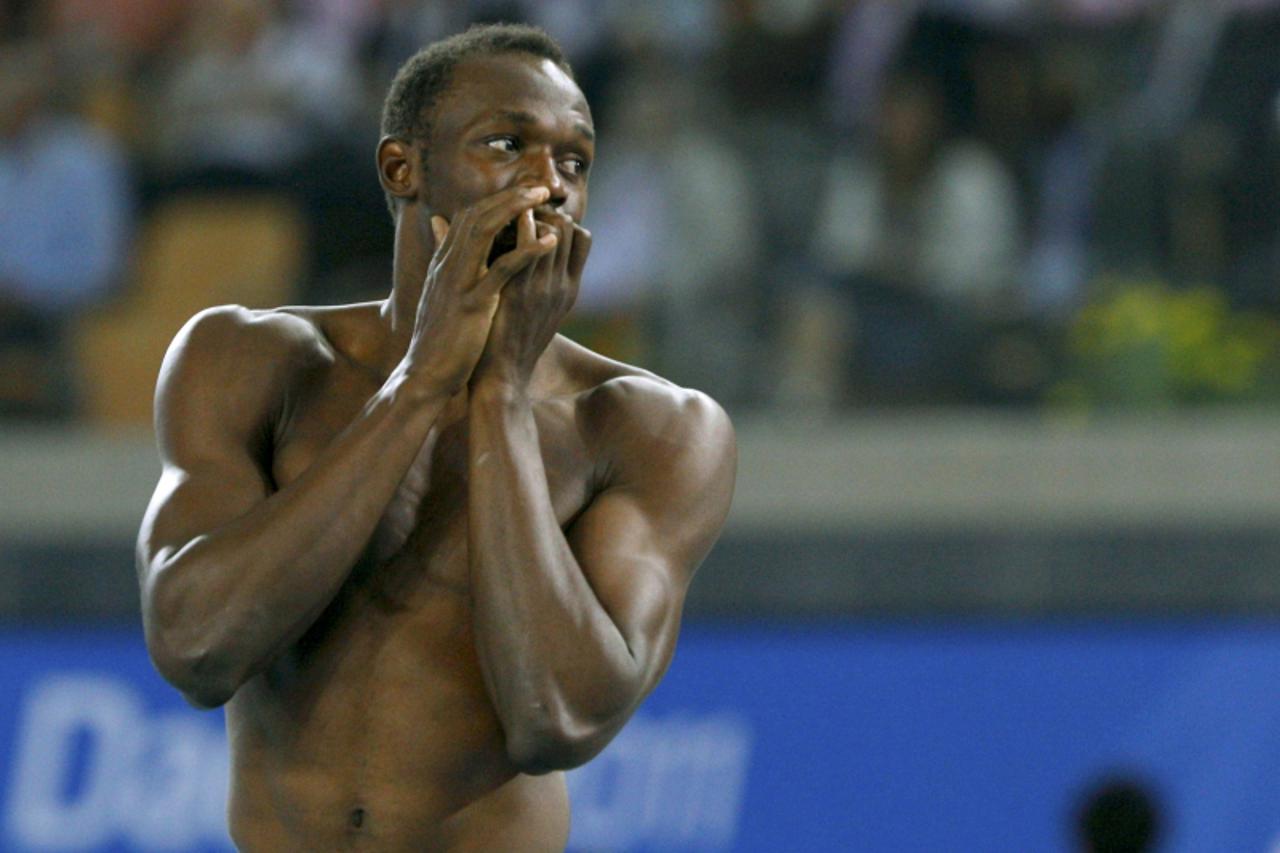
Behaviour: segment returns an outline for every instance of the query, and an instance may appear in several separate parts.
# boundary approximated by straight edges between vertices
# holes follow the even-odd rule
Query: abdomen
[[[451,849],[502,813],[517,818],[538,838],[524,838],[538,850],[538,839],[567,832],[567,798],[560,773],[538,778],[519,776],[506,757],[504,734],[487,695],[471,635],[471,615],[466,595],[438,586],[413,592],[413,606],[388,608],[368,600],[339,601],[306,638],[263,674],[243,686],[226,709],[232,753],[231,821],[236,841],[251,849],[246,833],[295,845],[328,845],[395,849],[403,838],[408,849]],[[472,827],[471,815],[497,811]],[[503,820],[484,831],[503,831]],[[563,838],[544,849],[563,849]],[[358,589],[346,595],[362,599]]]

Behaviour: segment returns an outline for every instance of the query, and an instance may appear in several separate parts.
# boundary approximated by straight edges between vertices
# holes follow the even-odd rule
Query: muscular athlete
[[[376,166],[395,215],[394,281],[389,299],[362,305],[256,311],[224,306],[200,313],[178,334],[161,369],[155,421],[164,470],[139,534],[139,567],[148,648],[159,671],[198,707],[225,706],[232,760],[230,833],[241,850],[550,851],[566,846],[570,812],[562,770],[586,763],[608,743],[662,676],[673,654],[687,586],[727,515],[735,468],[734,434],[725,413],[710,398],[591,352],[555,333],[575,297],[591,241],[582,225],[594,136],[588,107],[555,44],[535,29],[503,27],[474,30],[426,49],[402,68],[389,96]]]

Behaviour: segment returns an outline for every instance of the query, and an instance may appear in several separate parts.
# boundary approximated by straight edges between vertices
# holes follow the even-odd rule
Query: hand
[[[545,256],[553,254],[555,239],[527,241],[488,264],[494,239],[504,227],[550,197],[546,187],[514,187],[485,198],[461,211],[450,224],[441,216],[432,216],[431,225],[436,242],[418,307],[413,334],[404,363],[410,375],[419,376],[446,393],[453,394],[467,382],[484,349],[503,288],[516,273]]]
[[[472,375],[472,384],[489,379],[521,388],[526,388],[538,358],[546,349],[576,299],[582,272],[591,246],[591,235],[568,215],[549,207],[541,206],[524,212],[518,218],[516,247],[511,254],[532,251],[532,247],[550,246],[514,276],[502,292],[486,345]]]

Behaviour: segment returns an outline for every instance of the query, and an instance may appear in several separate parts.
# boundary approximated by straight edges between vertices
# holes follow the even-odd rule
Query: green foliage
[[[1179,404],[1280,401],[1280,321],[1262,314],[1233,310],[1221,292],[1211,287],[1173,289],[1161,282],[1105,279],[1095,286],[1095,298],[1078,315],[1068,334],[1066,377],[1051,391],[1051,401],[1060,405],[1087,407],[1156,407]]]

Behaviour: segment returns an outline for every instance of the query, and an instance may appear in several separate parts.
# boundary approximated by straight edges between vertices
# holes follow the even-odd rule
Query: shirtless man
[[[140,531],[139,566],[148,648],[159,671],[198,707],[225,706],[232,760],[230,833],[242,850],[543,851],[564,849],[570,820],[563,770],[588,762],[611,740],[664,673],[674,651],[686,589],[727,515],[735,469],[734,437],[725,413],[705,396],[586,350],[555,333],[575,297],[591,239],[582,226],[594,137],[589,109],[556,45],[536,29],[482,28],[434,45],[405,64],[389,93],[376,165],[395,216],[394,282],[389,299],[364,305],[258,311],[226,306],[198,314],[176,338],[160,372],[155,419],[164,471]]]

